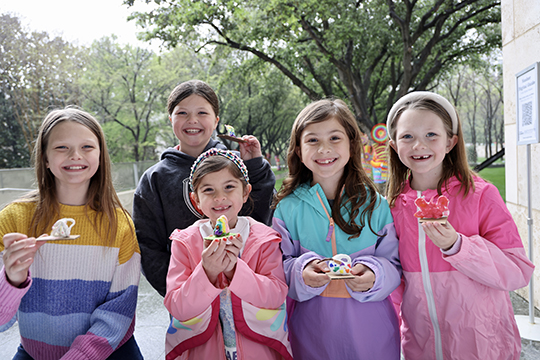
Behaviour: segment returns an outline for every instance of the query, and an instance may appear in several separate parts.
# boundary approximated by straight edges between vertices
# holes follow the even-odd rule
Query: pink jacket
[[[517,228],[496,187],[479,178],[475,178],[475,190],[463,198],[462,192],[458,194],[460,184],[454,177],[442,193],[450,199],[448,220],[461,237],[461,245],[453,255],[445,255],[426,236],[413,215],[416,211],[415,199],[423,195],[427,200],[438,196],[436,190],[415,191],[407,184],[392,210],[399,242],[399,252],[403,270],[402,284],[392,295],[394,302],[401,305],[402,329],[402,347],[406,359],[516,359],[520,357],[521,343],[508,292],[526,286],[532,275],[535,266],[527,259]]]
[[[224,342],[219,319],[219,296],[223,288],[228,286],[231,293],[233,308],[233,317],[235,322],[238,359],[254,359],[258,360],[292,358],[286,330],[285,301],[288,291],[283,270],[282,255],[279,246],[281,239],[278,233],[268,227],[250,218],[250,232],[241,257],[238,261],[234,277],[230,283],[222,273],[219,278],[219,289],[210,283],[201,264],[201,255],[203,248],[203,240],[199,230],[199,225],[207,220],[201,220],[184,230],[175,230],[172,234],[172,252],[167,281],[167,291],[164,304],[174,318],[166,336],[166,359],[225,359]]]

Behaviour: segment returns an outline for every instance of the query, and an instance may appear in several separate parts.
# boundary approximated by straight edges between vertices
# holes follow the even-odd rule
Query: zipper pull
[[[332,234],[333,234],[334,228],[334,222],[333,218],[330,218],[330,224],[328,233],[326,239],[327,242],[330,242]]]

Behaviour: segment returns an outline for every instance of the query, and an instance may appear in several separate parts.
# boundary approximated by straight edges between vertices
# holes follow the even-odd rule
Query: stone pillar
[[[502,35],[503,57],[504,95],[506,192],[507,205],[515,220],[525,247],[528,252],[528,231],[527,218],[528,214],[527,181],[527,164],[526,145],[517,146],[516,103],[516,74],[536,62],[540,62],[540,0],[502,0]],[[532,144],[531,149],[532,178],[531,191],[533,219],[533,261],[537,268],[534,273],[534,306],[540,309],[540,162],[540,144]],[[516,291],[525,298],[528,298],[528,287]]]

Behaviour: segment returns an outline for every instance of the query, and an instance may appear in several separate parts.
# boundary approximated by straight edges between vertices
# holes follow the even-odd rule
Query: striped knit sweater
[[[75,240],[50,241],[40,248],[31,266],[28,280],[17,289],[7,281],[1,255],[0,290],[0,331],[6,330],[18,319],[22,345],[34,359],[52,360],[57,359],[105,359],[133,335],[138,285],[140,274],[140,254],[131,219],[127,220],[118,209],[119,221],[116,239],[111,247],[98,235],[89,219],[93,219],[97,213],[89,209],[87,219],[84,206],[61,206],[60,218],[73,218],[76,222],[70,234],[82,236]],[[26,233],[35,207],[34,203],[12,203],[0,212],[0,238],[11,232]],[[0,239],[0,251],[3,256],[4,244]]]

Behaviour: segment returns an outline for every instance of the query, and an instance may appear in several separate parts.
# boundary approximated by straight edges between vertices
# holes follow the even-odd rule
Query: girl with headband
[[[251,189],[247,170],[242,160],[230,151],[212,149],[201,154],[192,166],[190,177],[191,199],[207,218],[196,222],[184,230],[177,229],[171,234],[172,252],[167,280],[167,291],[164,303],[173,317],[166,336],[166,359],[243,359],[256,357],[261,360],[272,359],[292,359],[286,331],[285,302],[287,291],[281,256],[279,234],[267,226],[249,217],[237,216],[240,210],[249,197]]]
[[[482,179],[469,168],[460,120],[455,108],[442,96],[429,92],[413,92],[398,100],[391,109],[387,119],[390,140],[389,179],[387,186],[387,197],[391,207],[400,244],[399,250],[404,280],[392,297],[401,314],[402,348],[406,359],[520,359],[521,343],[508,292],[526,286],[531,278],[534,266],[527,258],[517,228],[496,187]],[[446,223],[430,221],[421,223],[415,216],[419,197],[434,204],[443,195],[450,201],[446,209],[449,213]]]

